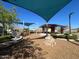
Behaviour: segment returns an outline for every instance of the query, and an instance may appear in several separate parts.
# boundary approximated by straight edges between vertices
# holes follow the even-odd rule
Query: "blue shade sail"
[[[35,23],[29,23],[25,22],[24,24],[25,26],[29,26]],[[15,22],[13,23],[19,24],[23,24],[23,22]]]
[[[24,24],[25,26],[29,26],[35,23],[31,23],[25,22]],[[12,23],[19,24],[23,24],[23,22],[14,22]],[[4,22],[4,21],[0,21],[0,23],[9,23],[11,23],[6,21]]]
[[[37,14],[43,18],[48,22],[50,19],[52,17],[61,9],[68,4],[71,0],[2,0],[4,1],[12,3],[16,5],[24,8],[33,12]]]

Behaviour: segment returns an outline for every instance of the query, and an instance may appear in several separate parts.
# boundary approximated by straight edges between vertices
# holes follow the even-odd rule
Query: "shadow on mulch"
[[[74,40],[77,42],[79,42],[79,40]]]
[[[11,48],[13,49],[11,51],[10,48],[2,49],[2,52],[0,49],[1,53],[0,51],[1,54],[0,54],[0,58],[2,58],[1,56],[6,56],[7,54],[10,58],[7,59],[11,59],[11,57],[15,59],[20,59],[18,58],[23,59],[27,58],[30,59],[31,56],[31,59],[45,59],[45,57],[43,57],[44,55],[42,52],[41,54],[42,48],[38,47],[38,45],[33,46],[33,43],[35,42],[28,40],[24,40],[24,42],[18,44],[17,46],[17,44]],[[45,52],[45,54],[46,54],[46,53]],[[3,58],[3,59],[4,59],[5,58]]]

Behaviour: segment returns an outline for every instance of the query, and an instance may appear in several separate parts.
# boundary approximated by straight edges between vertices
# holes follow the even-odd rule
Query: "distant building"
[[[74,28],[76,29],[71,29],[71,32],[79,32],[79,28]]]
[[[64,33],[64,28],[65,30],[66,26],[55,24],[48,24],[46,25],[47,24],[41,26],[42,30],[42,32],[46,32],[53,33]]]
[[[35,30],[35,32],[40,33],[42,33],[42,28],[39,28]]]

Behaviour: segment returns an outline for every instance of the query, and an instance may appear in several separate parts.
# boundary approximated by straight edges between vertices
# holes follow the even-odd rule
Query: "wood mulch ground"
[[[65,40],[60,38],[61,39],[56,39],[56,45],[55,45],[52,47],[45,44],[45,40],[43,36],[42,38],[39,34],[32,34],[30,35],[24,38],[26,39],[23,41],[23,43],[21,43],[18,45],[16,45],[15,50],[14,48],[13,55],[12,56],[8,56],[8,55],[4,58],[4,56],[2,57],[1,55],[0,58],[1,59],[79,59],[79,46],[79,42],[77,42],[78,44],[77,44],[73,42],[69,42]],[[28,37],[30,39],[27,40]]]
[[[64,40],[58,40],[57,38],[56,43],[57,44],[53,47],[45,45],[45,41],[44,38],[38,38],[41,36],[37,34],[32,34],[31,33],[30,38],[34,43],[36,45],[42,49],[42,51],[40,51],[43,57],[43,59],[79,59],[79,45],[75,44],[72,43]],[[41,59],[42,59],[42,58],[41,57]]]

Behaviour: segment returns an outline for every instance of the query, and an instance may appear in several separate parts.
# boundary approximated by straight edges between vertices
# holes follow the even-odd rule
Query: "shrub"
[[[66,33],[63,35],[57,35],[53,33],[51,35],[55,38],[66,38],[69,42],[69,39],[74,39],[74,40],[78,39],[77,35],[73,34],[72,33],[72,37],[70,34]]]
[[[65,38],[68,39],[72,39],[76,40],[78,38],[77,35],[73,34],[69,35],[71,34],[65,34]]]
[[[53,33],[51,35],[55,38],[65,38],[65,35],[57,35]]]
[[[12,37],[11,35],[6,35],[4,36],[0,36],[0,43],[8,41],[10,41]]]

